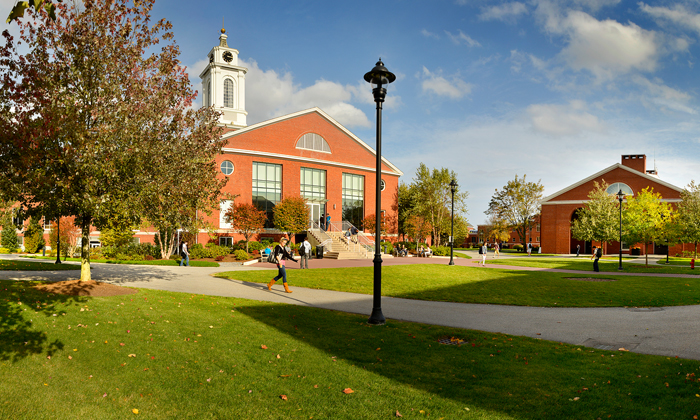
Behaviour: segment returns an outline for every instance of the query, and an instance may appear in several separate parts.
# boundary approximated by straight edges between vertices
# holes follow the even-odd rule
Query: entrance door
[[[319,222],[321,215],[321,204],[317,203],[306,203],[309,208],[309,218],[310,216],[309,224],[310,228],[313,228],[314,226],[319,224]]]

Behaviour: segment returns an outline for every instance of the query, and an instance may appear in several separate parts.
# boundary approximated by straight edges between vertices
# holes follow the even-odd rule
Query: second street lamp
[[[456,191],[458,185],[453,178],[450,183],[450,188],[452,196],[451,222],[450,248],[450,261],[448,265],[454,265],[453,254],[454,232],[454,195]]]
[[[376,107],[376,210],[375,239],[374,272],[374,283],[373,306],[372,312],[368,322],[370,324],[381,325],[385,324],[385,319],[382,313],[381,306],[381,239],[380,235],[381,229],[381,136],[382,104],[384,101],[387,93],[385,86],[391,83],[396,79],[395,75],[387,70],[380,58],[373,69],[364,75],[364,80],[368,82],[372,85],[372,90]]]
[[[619,202],[619,259],[619,263],[618,270],[621,271],[623,270],[622,265],[622,203],[625,195],[620,188],[618,193],[616,194]]]

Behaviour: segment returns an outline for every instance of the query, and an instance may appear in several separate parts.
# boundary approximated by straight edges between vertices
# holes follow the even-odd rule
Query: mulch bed
[[[54,282],[35,286],[36,289],[45,292],[57,294],[75,296],[88,296],[92,297],[101,296],[112,296],[133,294],[137,293],[137,289],[123,287],[107,283],[92,280],[85,282],[78,280],[68,280],[66,281]]]
[[[580,281],[603,282],[611,282],[618,281],[615,279],[595,278],[585,278],[570,277],[565,279]]]

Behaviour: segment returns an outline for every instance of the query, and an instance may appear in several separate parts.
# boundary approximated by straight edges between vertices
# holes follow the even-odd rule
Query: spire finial
[[[222,27],[221,32],[223,35],[226,31],[225,30],[224,17],[222,17]]]

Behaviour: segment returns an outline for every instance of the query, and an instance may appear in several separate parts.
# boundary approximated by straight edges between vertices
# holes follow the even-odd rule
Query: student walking
[[[494,243],[494,259],[498,257],[500,253],[500,247],[498,243]]]
[[[180,249],[180,254],[181,258],[179,266],[183,266],[183,261],[185,264],[185,266],[189,266],[189,254],[187,245],[187,241],[183,241],[181,244]]]
[[[288,241],[286,238],[282,238],[279,245],[276,246],[273,252],[274,256],[277,261],[278,275],[269,282],[267,286],[270,291],[272,286],[276,281],[283,278],[283,284],[284,288],[287,293],[293,293],[289,289],[287,283],[286,268],[286,261],[291,260],[297,262],[289,251],[286,245]]]
[[[308,263],[309,257],[311,253],[311,245],[306,237],[299,248],[300,262],[300,269],[308,269]]]
[[[599,260],[602,256],[602,247],[597,247],[599,248],[594,248],[594,253],[591,259],[594,259],[594,264],[593,264],[595,272],[599,272],[599,266],[598,264]]]
[[[481,262],[482,266],[485,266],[486,259],[488,250],[487,243],[484,243],[481,248],[480,251],[482,261]]]

